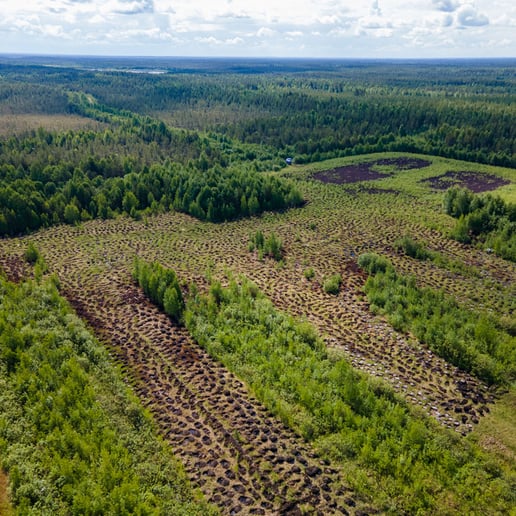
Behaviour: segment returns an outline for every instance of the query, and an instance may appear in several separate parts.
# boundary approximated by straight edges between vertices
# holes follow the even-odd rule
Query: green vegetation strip
[[[410,331],[422,342],[426,344],[437,354],[456,366],[491,384],[500,383],[508,383],[516,378],[516,338],[510,335],[510,328],[499,327],[493,317],[468,310],[460,306],[453,298],[446,296],[443,292],[417,286],[415,277],[399,275],[387,259],[373,253],[367,253],[360,256],[358,262],[360,266],[370,274],[364,288],[373,312],[387,315],[389,323],[398,331]]]
[[[506,202],[499,197],[488,194],[484,196],[479,196],[464,188],[452,187],[446,193],[444,199],[444,206],[446,213],[458,219],[456,224],[451,233],[452,238],[464,243],[480,242],[485,248],[489,248],[504,259],[516,262],[516,204]]]
[[[426,242],[417,240],[410,235],[406,235],[394,241],[394,249],[398,252],[415,259],[423,261],[428,260],[433,262],[436,266],[447,269],[453,272],[468,274],[472,276],[479,276],[479,272],[476,267],[466,264],[459,260],[454,260],[449,258],[442,253],[429,250]]]
[[[415,514],[419,511],[434,511],[445,506],[453,512],[454,507],[470,513],[485,510],[502,512],[516,500],[500,465],[483,458],[480,450],[458,436],[437,426],[432,420],[414,416],[403,401],[397,398],[390,388],[358,372],[344,359],[331,356],[311,325],[298,321],[276,309],[255,285],[243,279],[241,286],[232,280],[227,289],[214,280],[207,294],[201,294],[193,287],[184,312],[185,325],[200,345],[248,384],[259,399],[286,424],[315,444],[324,454],[345,465],[352,483],[359,493],[370,496],[387,511]]]
[[[3,467],[9,474],[11,498],[18,514],[105,514],[208,514],[212,511],[203,503],[196,501],[181,467],[172,456],[170,451],[156,436],[150,419],[114,369],[105,350],[91,335],[62,299],[51,280],[40,284],[29,282],[16,285],[0,278],[0,455]]]

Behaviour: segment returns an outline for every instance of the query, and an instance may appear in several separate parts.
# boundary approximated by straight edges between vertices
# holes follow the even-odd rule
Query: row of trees
[[[206,171],[174,164],[156,165],[126,174],[122,177],[105,177],[98,175],[90,180],[89,170],[76,168],[71,172],[62,167],[47,166],[42,171],[23,178],[20,171],[8,166],[0,167],[0,176],[4,176],[0,183],[0,235],[14,235],[63,222],[70,224],[95,218],[110,218],[124,212],[136,218],[144,211],[155,212],[173,210],[184,212],[202,220],[217,222],[259,214],[264,211],[279,210],[302,205],[303,200],[299,190],[290,182],[271,175],[260,174],[243,166],[226,168],[218,166]],[[89,159],[86,166],[91,167],[96,161]]]
[[[233,137],[246,142],[260,142],[282,149],[295,156],[297,163],[372,152],[395,151],[410,151],[437,155],[504,166],[516,166],[514,142],[516,135],[514,128],[515,115],[509,116],[500,106],[488,111],[488,104],[482,107],[469,105],[450,107],[447,101],[440,104],[433,100],[414,97],[369,96],[362,98],[311,98],[308,108],[295,110],[285,107],[280,116],[267,115],[225,126],[223,130]],[[480,120],[472,115],[473,110],[477,113],[483,113]]]
[[[478,242],[486,248],[492,249],[496,254],[505,259],[516,262],[516,204],[506,202],[501,198],[490,194],[482,195],[475,194],[464,188],[454,187],[447,190],[443,202],[446,213],[458,219],[456,224],[451,233],[452,238],[464,243]]]
[[[405,332],[409,331],[445,360],[491,384],[500,383],[510,383],[516,376],[516,346],[515,337],[510,335],[510,331],[499,327],[489,315],[476,313],[461,307],[453,298],[446,296],[443,292],[417,286],[415,277],[399,275],[387,258],[371,253],[367,253],[359,256],[358,265],[370,274],[364,288],[372,310],[377,313],[386,315],[390,323],[396,330]]]
[[[133,270],[133,277],[148,297],[154,303],[173,319],[177,322],[182,321],[184,306],[184,302],[182,292],[175,272],[171,269],[165,268],[157,262],[148,263],[136,257]]]

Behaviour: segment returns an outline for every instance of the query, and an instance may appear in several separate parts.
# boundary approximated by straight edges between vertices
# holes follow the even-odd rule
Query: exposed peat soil
[[[475,193],[480,193],[494,190],[505,185],[510,184],[510,181],[494,175],[470,171],[450,171],[443,175],[426,179],[421,181],[423,183],[428,183],[430,187],[436,190],[446,190],[453,186],[457,186],[464,187]]]
[[[381,179],[389,176],[390,172],[384,172],[374,169],[379,166],[394,167],[400,170],[410,170],[422,168],[429,166],[431,162],[418,158],[401,157],[399,158],[389,158],[368,162],[349,165],[315,173],[313,178],[324,183],[344,184]]]
[[[430,161],[419,158],[404,156],[406,157],[388,158],[380,159],[372,162],[372,166],[385,166],[394,167],[398,169],[403,171],[408,170],[412,170],[424,168],[432,164]]]

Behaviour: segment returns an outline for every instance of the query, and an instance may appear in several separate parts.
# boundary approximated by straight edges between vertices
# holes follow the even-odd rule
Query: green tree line
[[[127,173],[120,177],[103,177],[105,161],[89,157],[81,168],[72,168],[65,165],[48,165],[41,169],[34,166],[28,174],[22,169],[7,165],[0,166],[0,235],[15,235],[60,223],[73,224],[93,218],[111,218],[117,214],[126,213],[136,218],[144,211],[155,212],[173,210],[184,212],[202,220],[217,222],[259,214],[264,211],[279,210],[302,205],[303,200],[299,191],[291,182],[271,175],[260,174],[243,166],[224,168],[219,166],[203,171],[192,166],[186,167],[176,164],[155,165]]]
[[[510,329],[501,327],[494,318],[487,314],[480,314],[460,306],[453,298],[446,296],[443,292],[417,286],[415,277],[400,275],[386,258],[372,253],[366,253],[359,256],[358,265],[369,273],[364,289],[372,310],[378,313],[386,315],[391,325],[398,331],[410,332],[437,354],[449,362],[491,384],[509,384],[516,376],[516,354],[515,337],[510,334]]]
[[[184,302],[182,292],[175,272],[171,269],[165,268],[157,262],[148,263],[136,257],[133,270],[133,277],[151,301],[177,322],[181,322],[183,317],[184,307]]]
[[[496,254],[505,259],[516,262],[516,204],[506,202],[501,198],[490,194],[484,195],[475,194],[464,188],[454,187],[447,190],[443,202],[446,213],[457,219],[457,222],[451,233],[452,238],[464,243],[480,242],[486,248],[492,249]]]

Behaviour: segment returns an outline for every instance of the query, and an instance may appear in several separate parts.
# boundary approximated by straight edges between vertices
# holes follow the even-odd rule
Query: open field
[[[303,208],[220,224],[204,223],[180,213],[161,214],[138,221],[123,217],[108,221],[95,220],[76,226],[57,226],[24,237],[0,240],[0,263],[10,277],[18,280],[26,268],[22,257],[30,241],[34,243],[60,281],[62,292],[117,358],[144,403],[150,408],[162,432],[183,462],[191,479],[225,513],[265,514],[303,510],[325,514],[340,512],[374,512],[376,502],[361,495],[352,473],[325,461],[303,440],[270,416],[249,392],[245,384],[208,356],[191,338],[144,298],[130,276],[135,255],[174,269],[183,283],[195,282],[202,290],[209,276],[225,280],[227,273],[242,274],[254,282],[280,309],[312,323],[334,353],[347,357],[356,368],[388,384],[415,408],[467,439],[476,439],[477,428],[481,429],[478,439],[485,449],[503,449],[508,468],[512,468],[510,451],[514,452],[514,419],[503,418],[505,430],[498,436],[482,419],[495,417],[500,391],[455,368],[417,342],[411,335],[397,333],[382,318],[372,315],[362,290],[366,276],[356,265],[357,256],[369,250],[389,257],[399,272],[416,275],[418,285],[441,289],[468,308],[514,321],[516,302],[516,272],[514,264],[445,237],[454,222],[442,212],[442,191],[432,187],[446,174],[478,170],[478,177],[506,182],[500,191],[515,192],[514,171],[425,156],[401,154],[383,154],[287,168],[283,173],[294,180],[308,202]],[[283,241],[284,257],[280,263],[248,251],[249,236],[259,230],[277,235]],[[445,258],[440,266],[398,254],[393,246],[396,239],[409,234]],[[344,280],[337,296],[324,293],[323,284],[326,278],[338,272]],[[353,182],[345,180],[345,169],[353,164]]]
[[[4,114],[0,113],[0,136],[16,134],[23,134],[39,128],[43,128],[50,131],[61,131],[85,129],[100,130],[103,126],[103,124],[81,116],[75,115],[24,114]]]

